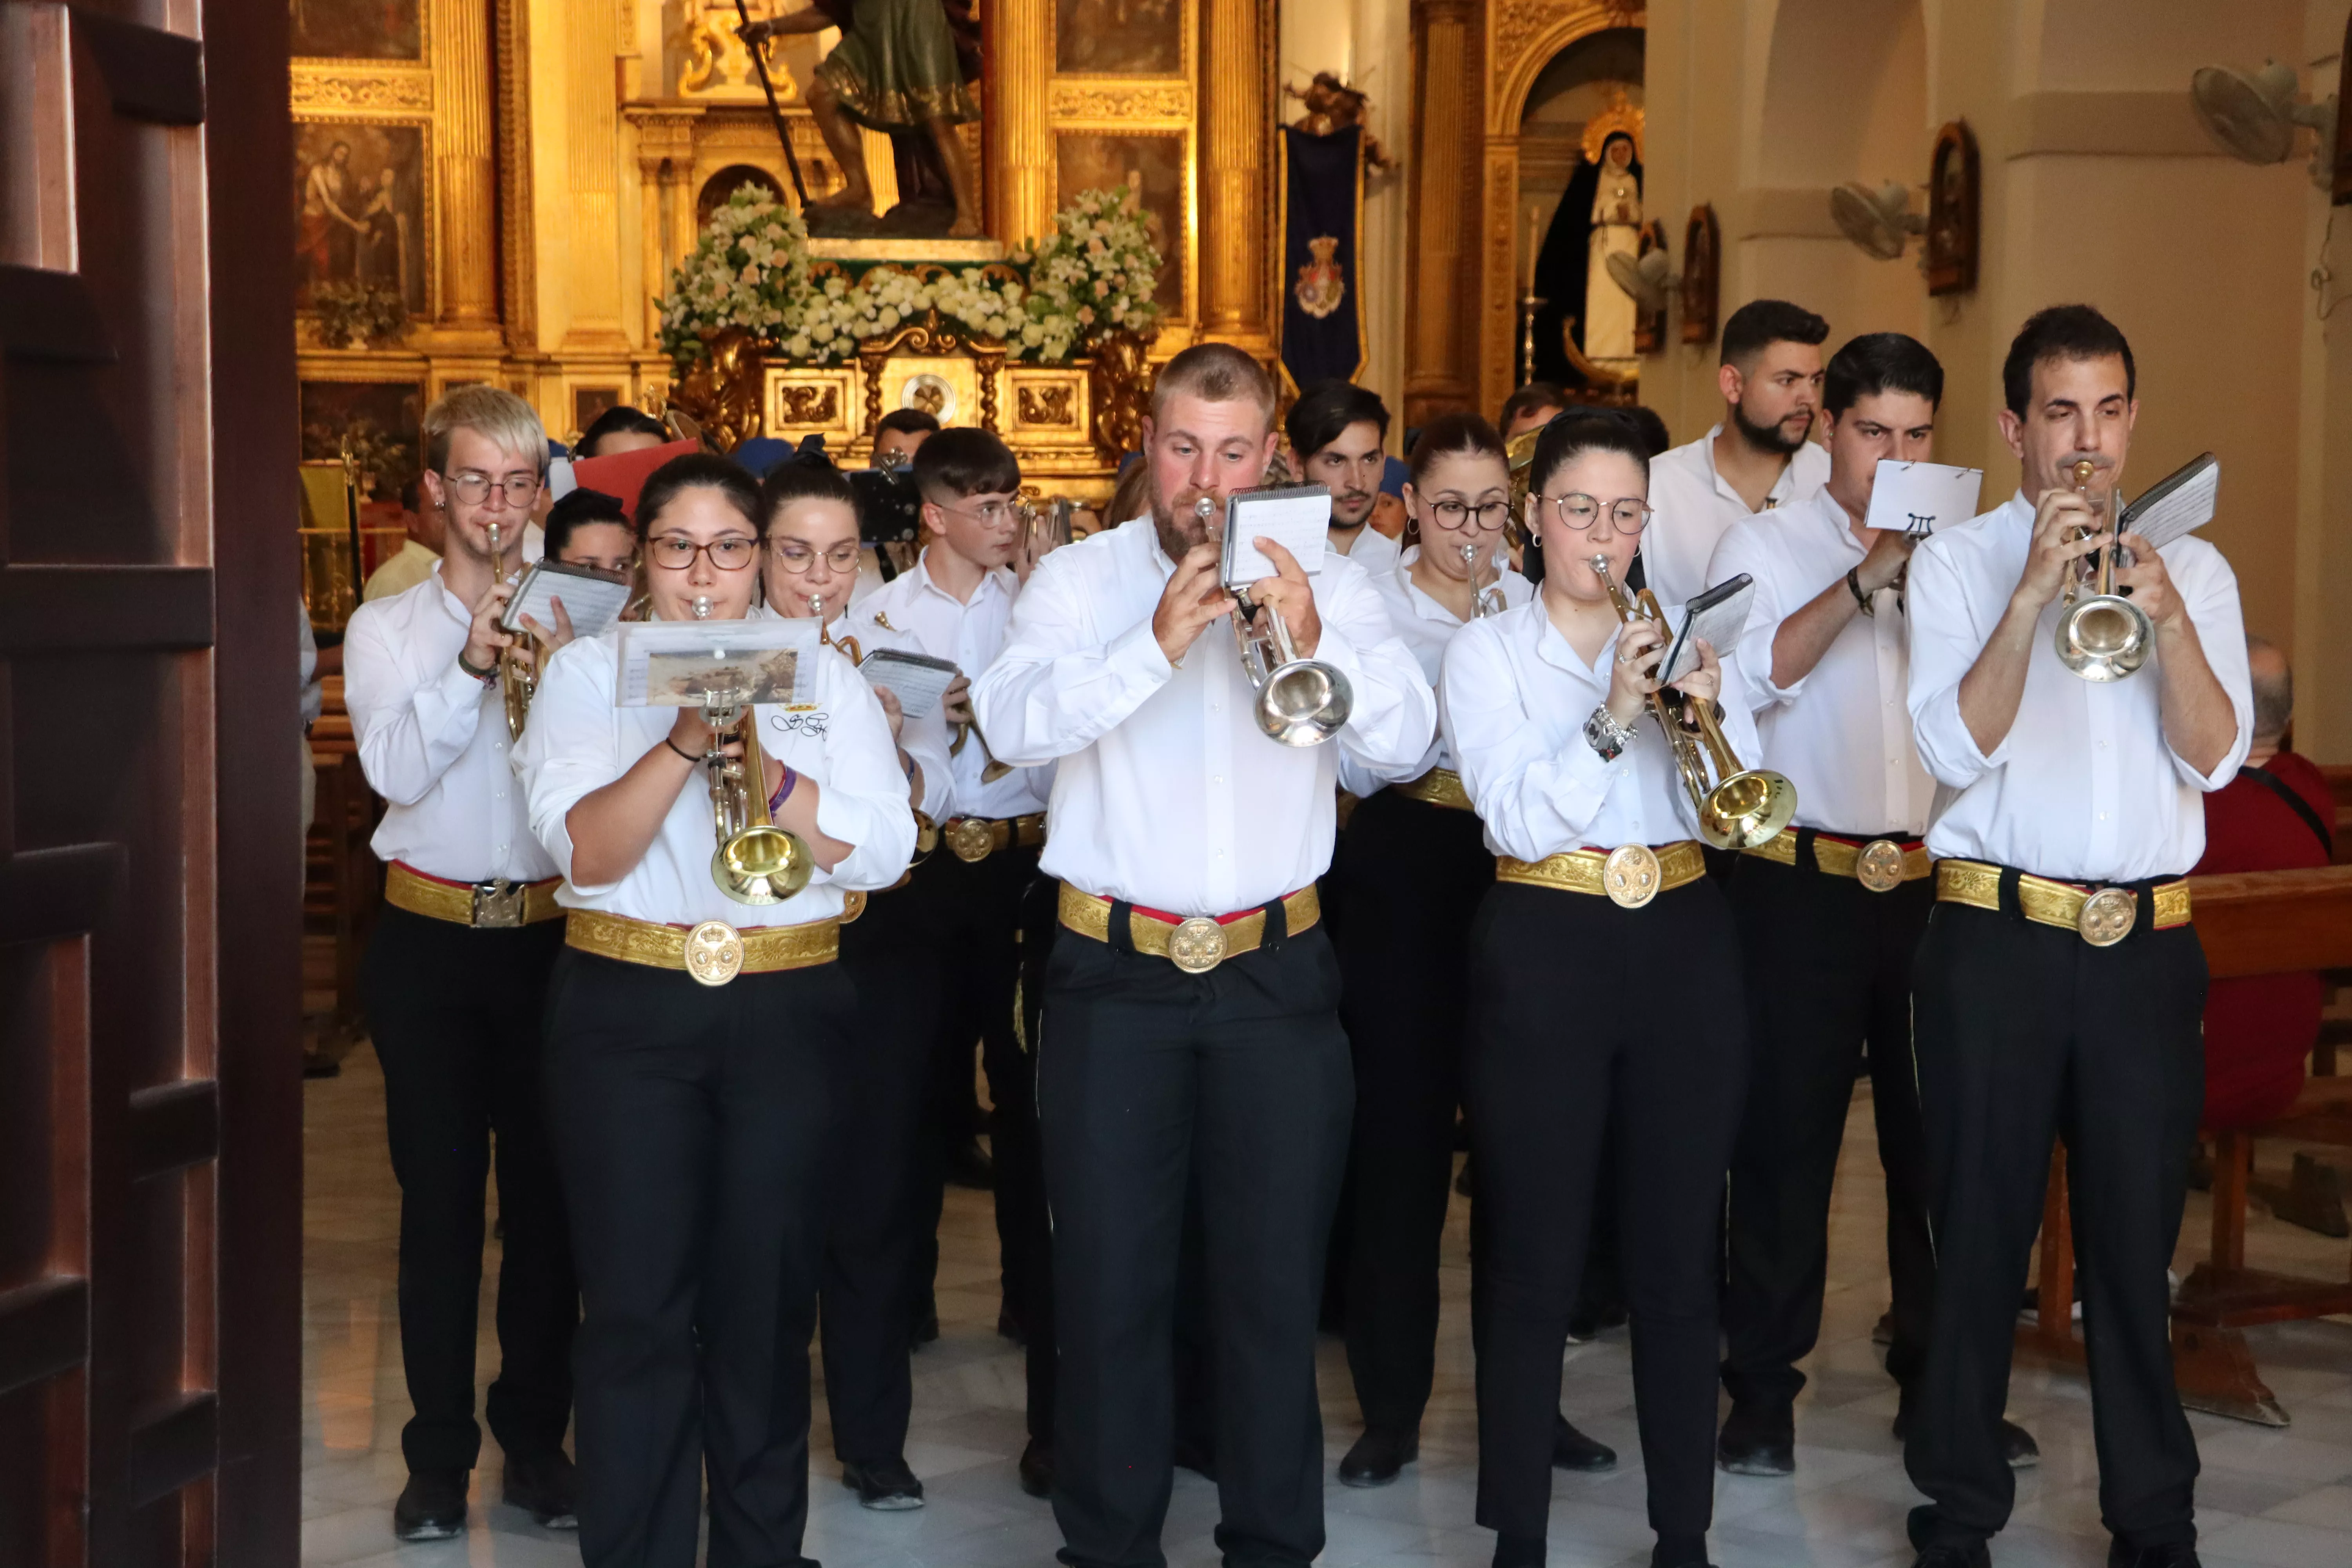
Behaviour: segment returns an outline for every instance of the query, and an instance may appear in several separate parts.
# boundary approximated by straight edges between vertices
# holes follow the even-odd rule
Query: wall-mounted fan
[[[1835,186],[1830,193],[1831,214],[1841,233],[1874,259],[1894,260],[1902,258],[1911,236],[1924,232],[1926,218],[1909,213],[1910,189],[1899,182],[1889,182],[1874,190],[1856,182]]]
[[[1610,277],[1636,304],[1640,311],[1645,314],[1664,310],[1669,292],[1677,280],[1672,276],[1670,260],[1664,249],[1651,249],[1638,258],[1620,252],[1609,253],[1605,265]]]
[[[2263,166],[2284,162],[2293,153],[2297,126],[2309,126],[2318,134],[2312,164],[2313,178],[2324,190],[2331,185],[2338,103],[2333,95],[2318,104],[2296,101],[2297,76],[2293,67],[2268,61],[2262,69],[2250,73],[2222,66],[2206,66],[2193,73],[2190,89],[2193,110],[2205,131],[2222,150],[2243,162]]]

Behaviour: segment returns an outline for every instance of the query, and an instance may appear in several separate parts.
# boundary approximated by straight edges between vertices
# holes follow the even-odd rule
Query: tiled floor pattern
[[[341,1078],[309,1085],[303,1563],[393,1568],[554,1568],[579,1563],[575,1543],[499,1502],[497,1447],[486,1440],[469,1532],[462,1540],[400,1548],[389,1533],[389,1509],[404,1479],[397,1436],[406,1415],[393,1294],[397,1201],[382,1140],[381,1078],[364,1047],[348,1059]],[[1059,1539],[1048,1507],[1019,1492],[1013,1469],[1024,1438],[1020,1352],[995,1335],[994,1238],[985,1194],[953,1191],[943,1227],[939,1299],[944,1335],[917,1356],[911,1465],[927,1485],[929,1505],[917,1513],[866,1513],[836,1483],[820,1402],[808,1553],[830,1568],[1050,1568]],[[1721,1568],[1848,1568],[1909,1563],[1902,1520],[1916,1500],[1887,1428],[1896,1400],[1867,1338],[1885,1304],[1881,1215],[1867,1103],[1858,1101],[1848,1136],[1833,1225],[1829,1316],[1799,1417],[1799,1470],[1792,1481],[1718,1477],[1713,1556]],[[2198,1491],[2205,1562],[2212,1568],[2352,1568],[2352,1324],[2331,1322],[2265,1328],[2249,1336],[2266,1377],[2294,1419],[2284,1432],[2192,1415],[2205,1468]],[[1438,1381],[1416,1467],[1385,1490],[1327,1488],[1327,1568],[1485,1568],[1494,1538],[1473,1525],[1475,1451],[1467,1317],[1466,1205],[1457,1200],[1447,1240]],[[1993,1548],[1998,1568],[2099,1568],[2105,1562],[2087,1392],[2079,1376],[2020,1365],[2010,1410],[2038,1435],[2045,1462],[2021,1478],[2015,1520]],[[1569,1352],[1563,1407],[1625,1458],[1613,1475],[1557,1478],[1550,1538],[1552,1568],[1647,1564],[1649,1546],[1624,1331]],[[1217,1499],[1210,1484],[1180,1470],[1164,1540],[1173,1568],[1211,1568]],[[2256,1265],[2341,1275],[2347,1248],[2256,1215],[2251,1248]],[[1328,1453],[1334,1466],[1357,1431],[1341,1347],[1327,1339],[1321,1360]],[[2201,1254],[2207,1209],[2192,1194],[2179,1267]],[[482,1379],[496,1367],[485,1293]],[[2264,1163],[2284,1166],[2285,1151],[2266,1148]]]

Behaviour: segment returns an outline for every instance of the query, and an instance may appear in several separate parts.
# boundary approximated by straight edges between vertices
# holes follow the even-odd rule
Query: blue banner
[[[1362,191],[1362,129],[1352,125],[1318,137],[1293,125],[1283,127],[1284,226],[1283,301],[1279,359],[1295,389],[1330,378],[1353,379],[1361,369],[1364,354],[1358,257]]]

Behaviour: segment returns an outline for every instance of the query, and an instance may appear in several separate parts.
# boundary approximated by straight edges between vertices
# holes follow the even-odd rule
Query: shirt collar
[[[1455,626],[1468,624],[1456,618],[1451,611],[1419,586],[1411,574],[1411,566],[1421,557],[1422,546],[1417,543],[1402,550],[1392,568],[1395,579],[1405,594],[1407,601],[1419,618]]]
[[[959,600],[938,582],[929,570],[929,557],[937,546],[926,546],[919,557],[919,590],[936,594],[961,611],[976,605],[982,596],[992,590],[1001,594],[1004,590],[998,575],[1006,568],[985,569],[971,602]]]
[[[1715,443],[1725,428],[1724,423],[1718,420],[1701,441],[1702,458],[1710,479],[1718,496],[1737,501],[1745,509],[1745,499],[1722,478],[1717,467],[1714,455]],[[1766,510],[1775,510],[1787,500],[1796,486],[1797,459],[1803,454],[1801,447],[1798,452],[1790,454],[1780,475],[1768,491]]]
[[[1622,626],[1610,637],[1600,651],[1597,665],[1587,665],[1551,621],[1539,587],[1533,596],[1516,610],[1505,613],[1527,616],[1533,629],[1533,649],[1538,658],[1556,668],[1573,674],[1588,682],[1598,682],[1605,696],[1609,682],[1607,668]]]

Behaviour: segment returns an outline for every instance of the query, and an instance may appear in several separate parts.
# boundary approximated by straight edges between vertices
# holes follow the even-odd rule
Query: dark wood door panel
[[[137,1568],[292,1563],[299,1541],[299,1137],[295,562],[288,542],[297,511],[284,7],[208,0],[170,12],[204,40],[141,24],[152,7],[120,0],[71,6],[0,0],[0,1563]]]

